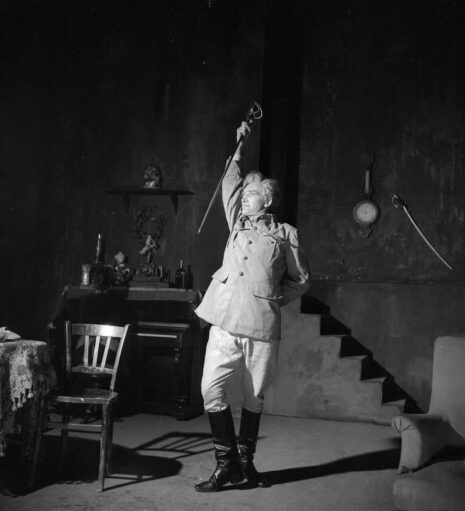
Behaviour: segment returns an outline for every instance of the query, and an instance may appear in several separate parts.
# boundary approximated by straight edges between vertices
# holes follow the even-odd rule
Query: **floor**
[[[44,510],[101,511],[201,511],[246,510],[287,511],[394,511],[392,488],[399,456],[399,438],[390,427],[364,423],[341,422],[263,415],[256,460],[257,469],[265,473],[274,485],[270,488],[248,488],[245,483],[224,487],[223,491],[213,494],[195,492],[192,485],[211,476],[214,464],[208,421],[206,415],[187,421],[178,421],[169,416],[138,414],[119,418],[115,424],[114,474],[105,480],[105,492],[96,492],[98,446],[95,437],[81,436],[70,441],[65,481],[57,481],[53,468],[58,452],[58,437],[54,434],[47,434],[45,454],[37,486],[30,494],[22,495],[14,489],[19,467],[8,465],[6,457],[0,460],[0,511]]]

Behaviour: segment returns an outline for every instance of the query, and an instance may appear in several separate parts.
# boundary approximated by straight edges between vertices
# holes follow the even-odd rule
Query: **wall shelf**
[[[118,195],[122,196],[127,212],[129,208],[130,197],[135,195],[152,196],[170,196],[174,209],[175,215],[177,214],[178,204],[178,196],[183,195],[193,195],[194,193],[190,191],[184,190],[153,189],[145,188],[123,187],[114,188],[106,190],[106,193],[113,195]]]

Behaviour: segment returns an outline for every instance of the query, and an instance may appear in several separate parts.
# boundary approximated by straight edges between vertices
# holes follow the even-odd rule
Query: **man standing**
[[[309,275],[306,256],[299,244],[296,228],[284,223],[279,223],[269,211],[279,201],[279,185],[275,179],[267,179],[259,172],[252,172],[242,177],[238,163],[242,156],[244,143],[250,132],[248,124],[244,121],[237,131],[238,147],[222,183],[223,203],[230,233],[226,246],[222,266],[212,277],[212,281],[201,304],[196,310],[197,315],[212,325],[206,351],[202,382],[202,393],[212,432],[217,466],[211,477],[206,481],[196,485],[195,490],[202,492],[215,492],[228,483],[237,483],[244,479],[255,485],[266,487],[270,484],[256,470],[253,463],[265,390],[270,384],[276,368],[281,328],[280,308],[303,294],[308,287]],[[236,370],[243,370],[242,386],[243,404],[239,435],[239,450],[237,449],[233,418],[226,394],[226,385]]]

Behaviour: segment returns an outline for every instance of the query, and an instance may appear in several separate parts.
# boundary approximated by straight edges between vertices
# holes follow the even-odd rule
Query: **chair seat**
[[[61,403],[90,404],[102,405],[116,402],[118,398],[118,393],[113,391],[113,392],[106,389],[100,389],[88,388],[78,394],[74,395],[72,393],[68,394],[52,394],[48,396],[49,401]]]
[[[113,366],[109,364],[108,367],[104,368],[89,366],[79,365],[71,368],[72,373],[78,373],[86,375],[98,376],[103,377],[111,377],[113,370]]]

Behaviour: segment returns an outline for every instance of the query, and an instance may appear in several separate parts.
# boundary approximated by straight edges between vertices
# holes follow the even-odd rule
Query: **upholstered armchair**
[[[457,452],[463,455],[465,443],[465,335],[459,335],[438,337],[435,341],[433,362],[432,391],[428,412],[424,414],[406,414],[392,418],[392,426],[401,436],[401,453],[398,471],[401,475],[394,483],[394,499],[397,509],[412,511],[465,511],[465,465],[463,459],[454,461],[442,461],[436,458],[435,462],[424,468],[444,447],[457,447]],[[406,474],[413,471],[418,471],[412,474]]]
[[[407,414],[392,418],[392,426],[401,436],[402,441],[399,468],[399,474],[420,468],[444,447],[454,445],[465,445],[465,335],[437,337],[434,347],[432,390],[429,409],[426,414]]]

